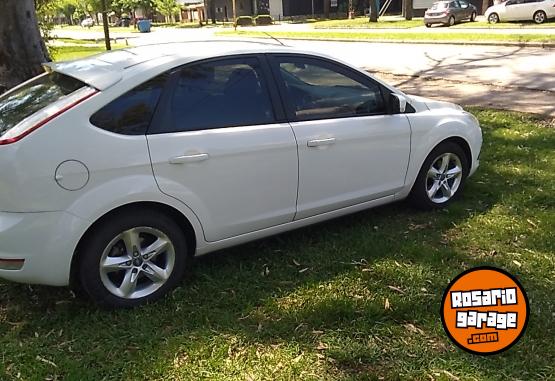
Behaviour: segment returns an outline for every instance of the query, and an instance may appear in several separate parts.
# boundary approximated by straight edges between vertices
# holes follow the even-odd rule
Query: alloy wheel
[[[444,153],[436,158],[432,163],[427,173],[426,184],[426,192],[431,202],[438,204],[445,203],[455,195],[461,184],[463,177],[463,167],[460,159],[455,153]]]
[[[538,24],[542,24],[546,19],[546,15],[544,12],[540,11],[539,11],[534,14],[534,21]]]
[[[152,227],[137,227],[125,231],[113,238],[103,251],[99,265],[100,277],[104,287],[112,294],[123,299],[136,299],[148,296],[155,292],[167,282],[170,277],[175,265],[176,256],[174,246],[166,234]]]

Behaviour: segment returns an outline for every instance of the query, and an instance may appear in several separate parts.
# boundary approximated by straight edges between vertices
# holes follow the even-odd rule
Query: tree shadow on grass
[[[241,378],[252,372],[258,378],[279,379],[349,379],[449,377],[445,371],[462,377],[489,378],[529,378],[552,374],[553,350],[549,337],[553,335],[553,319],[549,305],[552,286],[536,276],[536,269],[509,268],[522,279],[532,301],[547,308],[533,307],[530,326],[521,343],[505,354],[490,358],[475,357],[456,349],[443,334],[438,314],[442,293],[449,280],[466,268],[486,264],[508,267],[512,263],[505,242],[521,234],[519,225],[512,232],[506,226],[479,229],[479,222],[505,207],[535,208],[537,200],[525,196],[543,183],[541,178],[527,173],[515,174],[510,186],[505,186],[506,174],[500,161],[525,162],[532,166],[555,141],[554,134],[510,139],[493,132],[508,126],[488,124],[487,136],[493,146],[485,147],[480,170],[469,182],[463,198],[445,210],[430,212],[415,211],[403,203],[392,204],[205,256],[197,260],[194,278],[161,302],[131,311],[104,311],[95,309],[88,302],[72,299],[66,289],[0,283],[0,352],[4,361],[0,368],[9,378],[20,372],[24,378],[43,379],[55,373],[68,379],[158,379]],[[519,244],[535,252],[550,252],[553,240],[534,240],[535,234],[528,234]],[[517,150],[519,145],[529,145],[533,150]],[[55,368],[37,358],[55,362]],[[483,236],[491,230],[494,238]]]

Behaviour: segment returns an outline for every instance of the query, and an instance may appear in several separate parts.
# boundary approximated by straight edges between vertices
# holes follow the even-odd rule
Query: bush
[[[257,26],[260,25],[269,25],[273,24],[273,18],[269,15],[257,15],[259,16],[255,17],[255,22]]]
[[[237,18],[235,24],[237,26],[250,26],[254,25],[254,22],[252,17],[250,16],[241,16]]]

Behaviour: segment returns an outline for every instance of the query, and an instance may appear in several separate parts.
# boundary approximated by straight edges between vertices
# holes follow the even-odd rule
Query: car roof
[[[178,65],[198,60],[229,55],[283,52],[300,52],[297,48],[281,45],[277,42],[222,40],[210,41],[196,41],[138,46],[95,55],[87,58],[70,61],[52,62],[44,64],[46,71],[55,71],[75,78],[99,90],[104,90],[119,82],[122,78],[125,70],[142,63],[162,58],[168,58]]]

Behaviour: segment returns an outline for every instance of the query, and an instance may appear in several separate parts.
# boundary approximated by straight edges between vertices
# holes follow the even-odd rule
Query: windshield
[[[86,86],[83,82],[68,76],[55,72],[39,76],[18,89],[0,96],[0,138],[18,124],[25,119],[51,104],[71,94],[77,90]]]

